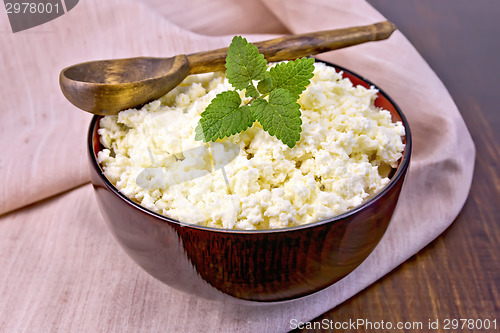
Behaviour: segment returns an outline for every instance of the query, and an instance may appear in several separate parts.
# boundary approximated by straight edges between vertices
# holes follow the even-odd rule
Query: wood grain
[[[465,0],[409,0],[405,1],[387,0],[368,0],[371,4],[398,27],[420,52],[448,88],[462,115],[474,140],[477,151],[474,177],[470,195],[461,213],[448,230],[428,246],[387,276],[350,300],[316,319],[318,323],[325,319],[337,322],[364,318],[373,322],[382,320],[394,323],[401,321],[421,321],[425,328],[429,320],[440,320],[440,328],[431,332],[451,332],[442,328],[443,319],[450,318],[497,319],[497,330],[500,317],[500,178],[498,170],[500,163],[500,114],[498,110],[497,92],[500,69],[498,63],[500,23],[497,16],[500,11],[500,1],[486,0],[479,3]],[[356,332],[374,332],[374,329],[358,328]],[[490,332],[494,330],[471,329],[466,331]],[[405,332],[426,332],[414,329]],[[302,330],[312,332],[318,330]]]

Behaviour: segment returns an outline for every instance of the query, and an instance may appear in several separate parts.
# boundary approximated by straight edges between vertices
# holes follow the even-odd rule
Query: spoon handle
[[[263,54],[268,61],[277,61],[290,60],[346,47],[372,41],[387,39],[396,29],[395,25],[388,21],[385,21],[374,24],[348,28],[316,32],[286,36],[261,42],[253,43],[259,48],[259,52]],[[196,53],[187,55],[190,67],[190,74],[194,74],[210,72],[225,69],[225,59],[227,54],[228,48],[215,49],[217,50]]]

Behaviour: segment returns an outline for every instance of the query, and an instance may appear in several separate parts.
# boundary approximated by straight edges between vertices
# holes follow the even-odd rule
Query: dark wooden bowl
[[[266,302],[290,300],[311,294],[330,286],[350,273],[371,253],[385,232],[396,206],[409,164],[412,144],[409,125],[400,109],[381,89],[375,104],[391,112],[393,121],[402,121],[406,131],[405,141],[406,147],[402,158],[389,183],[376,195],[359,206],[343,214],[318,222],[301,226],[275,230],[247,231],[225,230],[187,225],[148,210],[128,198],[117,190],[104,175],[96,157],[98,151],[102,149],[97,132],[100,116],[94,116],[91,122],[88,135],[88,149],[91,168],[91,177],[99,206],[112,233],[129,256],[149,274],[168,285],[181,290],[211,299],[224,299]],[[358,75],[332,64],[354,83],[368,87],[374,85]]]

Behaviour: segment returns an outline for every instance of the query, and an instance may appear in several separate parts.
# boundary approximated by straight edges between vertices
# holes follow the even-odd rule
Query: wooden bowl
[[[393,121],[402,121],[406,131],[404,153],[389,183],[377,194],[359,206],[343,214],[318,222],[300,226],[274,230],[246,231],[228,230],[188,225],[153,212],[141,206],[120,193],[104,175],[101,167],[97,161],[97,152],[102,149],[97,132],[100,116],[94,116],[91,122],[88,135],[88,150],[91,169],[91,177],[98,203],[109,228],[124,250],[137,264],[154,277],[172,287],[210,299],[225,300],[245,300],[253,303],[291,300],[317,292],[333,284],[353,271],[373,250],[385,232],[396,206],[409,164],[412,144],[410,130],[407,121],[399,108],[381,89],[375,105],[390,111]],[[375,85],[359,76],[336,65],[332,65],[356,85],[360,84],[368,88]]]

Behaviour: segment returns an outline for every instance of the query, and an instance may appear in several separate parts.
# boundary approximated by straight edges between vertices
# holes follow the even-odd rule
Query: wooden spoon
[[[162,96],[175,87],[188,75],[216,71],[225,69],[225,58],[227,54],[227,47],[216,50],[196,53],[188,55],[179,55],[169,58],[162,58],[144,57],[86,62],[68,67],[62,70],[60,74],[60,87],[65,97],[78,108],[99,115],[111,115],[116,114],[121,110],[136,107]],[[270,40],[254,43],[264,55],[268,61],[276,61],[289,60],[333,50],[371,41],[382,40],[388,38],[396,28],[392,23],[385,21],[378,23],[364,26],[287,36]]]

